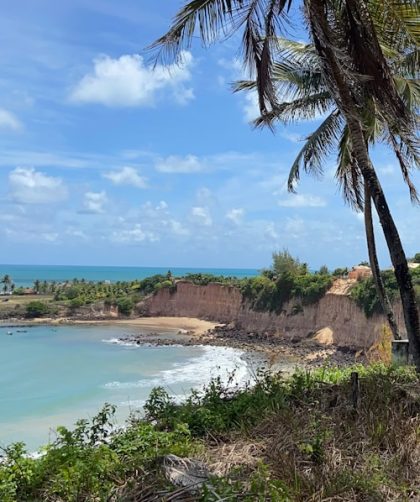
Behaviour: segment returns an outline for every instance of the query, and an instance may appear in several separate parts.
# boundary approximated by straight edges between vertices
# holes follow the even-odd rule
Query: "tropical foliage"
[[[287,502],[325,499],[336,500],[415,500],[420,495],[416,453],[419,422],[419,408],[415,396],[420,382],[411,368],[398,368],[375,365],[370,367],[359,366],[346,369],[324,368],[312,373],[299,371],[287,378],[280,374],[259,373],[254,386],[240,389],[224,386],[218,378],[201,390],[192,392],[183,403],[176,403],[162,387],[155,389],[145,404],[145,418],[132,417],[125,429],[114,429],[114,407],[107,405],[91,421],[79,420],[73,430],[59,426],[56,439],[42,450],[39,457],[28,456],[24,444],[17,443],[2,449],[0,468],[0,498],[3,502],[42,501],[88,502],[95,501],[174,500],[188,493],[166,480],[161,469],[162,457],[168,454],[201,459],[218,470],[203,487],[197,487],[191,500],[211,501],[224,500],[271,500]],[[360,375],[360,401],[357,411],[352,408],[350,374],[355,371]]]
[[[350,292],[351,297],[355,300],[358,305],[364,310],[365,314],[369,317],[374,313],[381,313],[381,305],[377,293],[375,285],[372,278],[367,278],[359,281],[353,287]],[[381,273],[383,282],[386,289],[387,294],[391,301],[398,299],[398,286],[393,271],[389,270]],[[411,269],[411,274],[414,288],[416,293],[417,300],[420,304],[420,268]]]

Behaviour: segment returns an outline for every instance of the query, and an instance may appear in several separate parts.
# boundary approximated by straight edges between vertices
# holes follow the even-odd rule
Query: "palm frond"
[[[194,37],[197,32],[205,46],[209,45],[217,39],[228,36],[239,27],[242,12],[244,9],[244,3],[250,3],[239,0],[192,0],[185,5],[178,11],[168,32],[154,42],[150,47],[150,49],[157,52],[157,59],[170,60],[177,60],[178,57],[182,50],[190,48]]]
[[[300,178],[301,166],[308,173],[315,175],[322,175],[323,171],[323,162],[328,155],[337,145],[338,138],[339,138],[342,125],[342,115],[338,110],[334,110],[311,135],[306,138],[305,144],[296,158],[291,168],[288,179],[288,190],[295,193],[295,186]]]
[[[276,94],[272,79],[272,68],[277,45],[277,41],[286,12],[290,7],[292,0],[192,0],[183,7],[177,14],[170,30],[162,37],[152,44],[150,49],[158,51],[156,61],[160,58],[175,60],[179,57],[183,49],[190,47],[194,36],[197,32],[205,47],[215,41],[229,36],[243,27],[242,45],[245,65],[251,72],[255,72],[261,113],[265,113],[269,107],[276,106]]]
[[[353,156],[349,132],[347,124],[343,129],[338,148],[338,164],[335,177],[339,185],[345,201],[351,207],[357,211],[363,211],[364,205],[364,187],[363,178],[357,165],[356,159]]]
[[[381,41],[394,48],[400,52],[404,53],[410,46],[414,48],[420,46],[420,26],[419,22],[420,12],[420,6],[417,0],[369,0],[367,4],[376,31]]]
[[[257,118],[253,123],[255,127],[261,127],[268,126],[272,129],[276,121],[284,124],[288,124],[303,120],[313,120],[321,117],[333,108],[335,108],[335,103],[331,98],[330,93],[324,92],[325,93],[313,94],[288,102],[283,103],[277,106],[269,112]]]
[[[419,203],[420,201],[417,191],[411,179],[410,174],[410,156],[406,154],[408,153],[401,144],[398,144],[398,142],[394,135],[390,132],[390,142],[397,158],[399,162],[404,181],[407,185],[409,189],[410,197],[412,203]]]

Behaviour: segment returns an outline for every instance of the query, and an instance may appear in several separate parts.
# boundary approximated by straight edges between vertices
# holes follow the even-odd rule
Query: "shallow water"
[[[77,419],[93,417],[106,401],[118,406],[116,418],[122,424],[131,411],[141,408],[151,389],[158,385],[164,386],[172,394],[180,398],[193,387],[200,387],[213,376],[220,375],[224,380],[236,367],[236,380],[244,382],[257,365],[241,351],[232,348],[192,346],[139,346],[114,343],[119,337],[141,332],[139,328],[120,326],[36,326],[21,328],[0,327],[0,446],[16,441],[24,441],[31,451],[54,438],[53,428],[59,425],[71,426]]]

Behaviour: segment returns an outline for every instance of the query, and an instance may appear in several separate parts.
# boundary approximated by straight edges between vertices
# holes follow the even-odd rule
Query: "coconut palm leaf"
[[[393,46],[400,51],[405,52],[409,46],[416,47],[420,46],[420,26],[419,22],[420,12],[420,6],[417,0],[369,0],[369,8],[373,23],[381,41],[389,45]]]
[[[287,185],[290,192],[295,192],[295,187],[300,178],[301,167],[308,173],[319,176],[323,173],[323,162],[326,158],[337,145],[343,124],[343,120],[341,114],[338,110],[334,110],[311,135],[306,138],[305,143],[295,160],[290,170]]]
[[[245,66],[256,74],[257,88],[261,113],[276,105],[276,93],[272,83],[272,67],[277,45],[277,39],[286,16],[286,12],[290,7],[292,0],[192,0],[179,10],[175,18],[171,28],[165,35],[157,40],[150,48],[158,51],[157,58],[170,59],[178,59],[184,48],[189,48],[196,33],[198,33],[204,45],[208,46],[217,39],[230,36],[240,28],[243,28],[242,47]]]

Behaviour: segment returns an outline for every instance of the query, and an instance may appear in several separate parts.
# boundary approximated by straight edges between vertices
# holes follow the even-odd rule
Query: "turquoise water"
[[[0,278],[6,274],[10,275],[13,281],[17,287],[24,286],[22,287],[31,286],[35,280],[57,281],[59,282],[69,280],[76,278],[91,281],[126,281],[148,277],[157,274],[167,274],[168,268],[162,267],[118,267],[84,266],[20,265],[0,265]],[[171,272],[176,276],[182,276],[188,273],[210,273],[215,275],[234,276],[239,278],[258,275],[258,270],[254,269],[198,268],[170,268]]]
[[[141,408],[151,389],[162,384],[172,394],[180,398],[193,387],[201,386],[213,376],[220,375],[226,379],[229,372],[237,368],[237,379],[248,379],[250,367],[241,351],[223,347],[181,346],[159,347],[124,345],[116,343],[119,336],[140,332],[140,328],[123,326],[36,326],[15,328],[0,327],[0,446],[16,441],[24,441],[32,451],[55,437],[52,429],[58,425],[70,426],[79,418],[93,417],[105,402],[117,405],[117,421],[122,424],[131,411]]]

